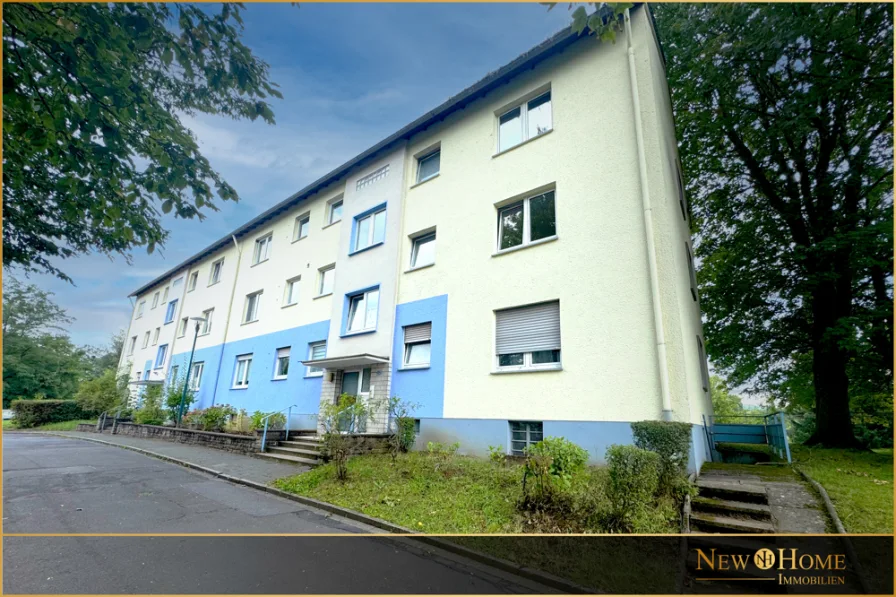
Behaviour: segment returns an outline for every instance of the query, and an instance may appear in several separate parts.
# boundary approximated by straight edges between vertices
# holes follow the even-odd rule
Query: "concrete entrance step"
[[[762,520],[771,520],[771,512],[770,507],[766,504],[723,499],[704,496],[700,495],[692,499],[692,512],[721,513],[734,513],[747,515]]]
[[[699,495],[705,497],[711,497],[726,500],[743,502],[768,504],[768,502],[766,490],[764,486],[737,482],[733,481],[710,480],[698,478],[696,483],[699,490]]]
[[[278,445],[276,446],[269,446],[266,451],[270,453],[290,455],[289,456],[305,457],[316,460],[319,456],[319,452],[315,450]]]
[[[286,454],[280,454],[265,452],[259,452],[256,456],[282,461],[314,467],[321,464],[319,460],[302,457],[285,455]]]
[[[735,518],[719,515],[699,512],[697,513],[692,513],[690,519],[692,527],[696,529],[696,532],[727,532],[750,533],[760,534],[763,533],[775,533],[775,528],[770,522]]]
[[[315,440],[290,440],[288,441],[282,441],[278,442],[278,445],[289,447],[301,448],[308,449],[319,450],[322,446],[322,442]]]

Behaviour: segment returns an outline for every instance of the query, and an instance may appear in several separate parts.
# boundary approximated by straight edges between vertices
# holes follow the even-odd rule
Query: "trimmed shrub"
[[[11,407],[15,414],[14,421],[17,428],[30,428],[49,423],[69,421],[89,418],[90,413],[84,411],[76,401],[72,400],[20,400],[12,400]]]
[[[635,446],[658,454],[660,459],[659,480],[659,491],[668,494],[677,493],[682,485],[682,479],[685,475],[691,442],[692,425],[688,423],[650,420],[631,423]]]
[[[161,406],[162,400],[162,386],[154,385],[146,388],[142,401],[141,407],[134,412],[134,421],[139,424],[154,425],[162,425],[166,419],[166,413]]]
[[[548,437],[537,443],[529,446],[525,450],[526,458],[523,479],[523,495],[521,505],[524,509],[540,509],[558,505],[558,498],[571,487],[574,476],[583,470],[588,458],[588,452],[574,443],[562,438]]]
[[[643,514],[651,505],[658,486],[659,478],[660,457],[657,453],[628,445],[611,445],[606,452],[609,475],[608,495],[612,508],[610,526],[618,530],[629,531],[633,528],[633,521]]]

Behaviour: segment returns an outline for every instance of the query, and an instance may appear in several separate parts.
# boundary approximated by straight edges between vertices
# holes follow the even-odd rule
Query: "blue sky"
[[[354,156],[569,24],[570,16],[563,6],[550,12],[539,4],[302,4],[299,8],[286,4],[246,4],[244,42],[271,67],[271,78],[280,85],[284,98],[273,102],[277,125],[204,116],[184,120],[198,138],[203,153],[243,198],[238,204],[219,202],[220,212],[210,213],[204,221],[162,220],[171,235],[165,247],[150,256],[137,248],[130,266],[124,258],[88,255],[60,262],[61,268],[74,279],[75,286],[46,275],[32,275],[29,281],[55,293],[56,300],[76,319],[69,329],[74,343],[103,345],[116,330],[126,328],[133,308],[126,295],[248,220]]]

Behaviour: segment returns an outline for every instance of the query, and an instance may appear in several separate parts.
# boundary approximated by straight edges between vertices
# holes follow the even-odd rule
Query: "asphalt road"
[[[127,450],[78,440],[47,436],[3,434],[3,593],[14,593],[479,593],[554,592],[547,588],[478,563],[402,538],[358,536],[378,530],[273,496]],[[325,537],[15,537],[19,533],[75,534],[122,533],[320,533],[340,535]]]

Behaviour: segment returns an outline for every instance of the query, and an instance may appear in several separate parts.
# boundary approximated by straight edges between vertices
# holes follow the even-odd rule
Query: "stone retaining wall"
[[[120,422],[115,426],[115,433],[125,435],[197,445],[245,454],[257,453],[260,448],[261,437],[260,432],[253,436],[221,433],[152,425],[144,425]],[[268,430],[267,441],[272,442],[284,439],[285,432],[281,430]]]
[[[81,423],[76,426],[75,430],[85,432],[96,432],[96,425],[88,423]]]

